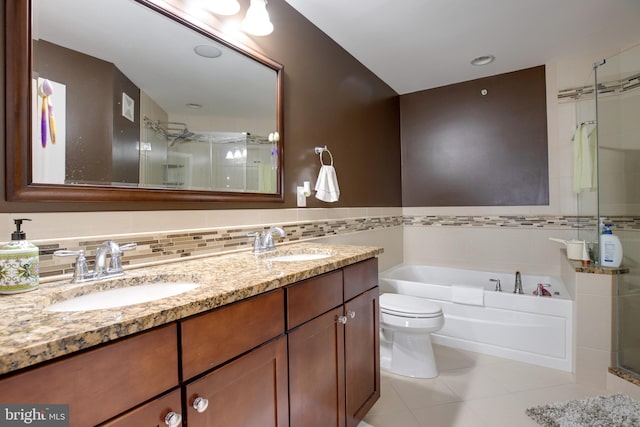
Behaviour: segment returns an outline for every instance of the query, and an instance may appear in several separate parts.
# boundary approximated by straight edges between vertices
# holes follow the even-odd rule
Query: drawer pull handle
[[[347,313],[348,317],[352,319],[356,317],[356,312],[354,311],[349,310],[348,312],[347,310]]]
[[[199,413],[203,413],[208,407],[208,399],[202,397],[198,397],[194,400],[193,404],[193,408]]]
[[[346,316],[338,316],[337,321],[338,323],[342,324],[346,324],[348,319]]]
[[[165,420],[165,424],[170,427],[179,427],[181,424],[182,420],[182,416],[178,413],[171,411],[166,415]]]

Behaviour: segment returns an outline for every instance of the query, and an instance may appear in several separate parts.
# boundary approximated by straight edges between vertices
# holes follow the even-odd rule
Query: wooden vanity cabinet
[[[99,424],[137,405],[178,386],[178,366],[177,333],[176,325],[172,324],[75,355],[14,375],[0,381],[0,402],[4,404],[69,404],[70,425],[81,427]],[[175,410],[180,411],[179,403]]]
[[[377,259],[373,258],[331,273],[294,284],[286,288],[289,352],[290,426],[295,427],[355,427],[380,396],[379,357],[379,317],[378,306]]]
[[[237,302],[78,354],[70,356],[0,379],[0,403],[70,404],[70,425],[82,427],[92,425],[113,427],[146,426],[164,426],[167,414],[174,412],[182,416],[182,426],[267,427],[355,427],[379,397],[379,376],[377,259],[373,258],[341,269]],[[206,399],[207,407],[197,405]]]

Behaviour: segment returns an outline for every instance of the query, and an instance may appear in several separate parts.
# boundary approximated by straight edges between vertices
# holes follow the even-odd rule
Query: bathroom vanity
[[[318,260],[294,262],[271,262],[272,255],[258,256],[245,253],[183,262],[131,272],[126,278],[134,283],[150,275],[172,281],[171,270],[198,271],[199,288],[173,298],[116,309],[79,313],[54,313],[44,310],[58,292],[70,292],[71,285],[49,284],[28,299],[26,294],[0,299],[3,309],[14,309],[18,324],[30,299],[33,320],[11,340],[9,334],[2,335],[0,358],[3,375],[0,381],[0,403],[69,404],[71,426],[101,425],[116,426],[146,425],[305,426],[356,426],[380,395],[378,328],[378,268],[376,255],[382,252],[381,248],[321,245],[331,256]],[[309,251],[311,246],[298,243],[277,253]],[[16,340],[24,339],[31,332],[32,341],[18,349]],[[49,324],[49,339],[35,336]],[[4,330],[12,325],[10,320],[2,320]]]

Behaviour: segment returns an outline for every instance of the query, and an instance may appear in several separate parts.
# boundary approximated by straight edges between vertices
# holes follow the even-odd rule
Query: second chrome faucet
[[[254,232],[248,233],[248,236],[254,237],[253,248],[253,253],[260,253],[275,250],[275,245],[273,237],[273,234],[276,233],[281,237],[285,237],[286,233],[283,228],[279,227],[271,227],[269,230],[261,232]]]

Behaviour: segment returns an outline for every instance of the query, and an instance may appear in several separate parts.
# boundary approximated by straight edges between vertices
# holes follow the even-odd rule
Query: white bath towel
[[[452,302],[462,304],[481,306],[484,306],[484,288],[480,287],[476,287],[459,285],[452,285]]]
[[[597,188],[597,133],[595,129],[588,133],[587,125],[581,124],[577,129],[573,138],[573,189],[574,193],[579,193],[583,191],[595,191]]]
[[[340,194],[336,173],[334,167],[331,165],[322,165],[319,174],[315,187],[316,194],[315,197],[320,200],[327,202],[337,202],[339,198]]]

